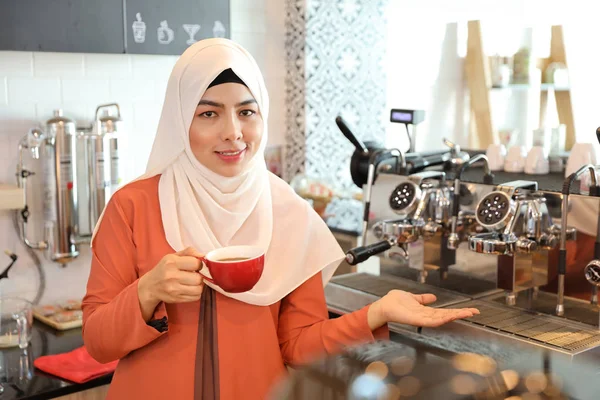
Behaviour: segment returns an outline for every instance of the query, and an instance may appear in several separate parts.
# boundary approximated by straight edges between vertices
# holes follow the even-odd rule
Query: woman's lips
[[[241,150],[237,150],[215,151],[215,154],[223,161],[230,163],[235,163],[240,161],[243,159],[245,152],[247,148]]]

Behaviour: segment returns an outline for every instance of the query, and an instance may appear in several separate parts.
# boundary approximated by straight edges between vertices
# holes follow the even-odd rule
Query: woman
[[[192,399],[264,399],[277,380],[285,376],[286,365],[297,365],[325,353],[334,353],[344,346],[386,337],[386,322],[390,321],[433,327],[455,319],[472,316],[477,310],[436,310],[421,305],[436,300],[433,295],[416,296],[397,290],[357,312],[329,321],[323,287],[345,255],[322,220],[285,182],[266,171],[263,154],[267,138],[268,97],[261,73],[252,57],[238,45],[224,38],[200,41],[186,50],[173,69],[146,174],[118,191],[109,201],[92,243],[93,260],[84,305],[84,342],[90,354],[101,363],[120,359],[109,393],[109,399],[155,398]],[[250,292],[231,294],[201,279],[199,257],[213,249],[230,245],[258,245],[267,252],[263,276]]]

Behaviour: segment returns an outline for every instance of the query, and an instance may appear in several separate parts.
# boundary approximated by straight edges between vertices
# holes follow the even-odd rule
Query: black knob
[[[367,148],[351,131],[341,116],[337,116],[335,120],[338,127],[343,134],[355,147],[358,151],[363,152],[367,152]]]
[[[25,223],[27,223],[27,221],[30,215],[30,213],[26,204],[24,208],[21,212],[21,215]]]
[[[21,173],[21,177],[23,178],[27,178],[32,175],[35,175],[35,173],[31,171],[26,170],[22,170]]]

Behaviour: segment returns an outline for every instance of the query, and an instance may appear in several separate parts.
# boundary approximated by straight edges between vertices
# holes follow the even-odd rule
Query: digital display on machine
[[[412,113],[394,110],[393,110],[391,114],[391,120],[395,122],[405,122],[409,123],[412,122]]]
[[[397,109],[390,109],[390,122],[416,125],[423,122],[425,114],[424,110]]]

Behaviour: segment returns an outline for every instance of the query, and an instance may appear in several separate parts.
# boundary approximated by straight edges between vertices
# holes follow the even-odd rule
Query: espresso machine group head
[[[351,130],[342,117],[338,116],[336,120],[336,124],[345,137],[354,145],[355,150],[351,157],[350,168],[353,182],[365,191],[362,237],[362,244],[366,244],[371,198],[371,189],[377,178],[379,172],[393,173],[399,175],[412,174],[423,172],[425,168],[444,164],[457,157],[453,149],[426,153],[410,153],[404,154],[400,150],[383,148],[372,142],[362,142]],[[420,122],[425,114],[413,113],[410,118],[403,122],[412,123]]]
[[[408,261],[408,245],[422,239],[428,241],[435,237],[435,245],[437,257],[433,257],[438,265],[440,274],[444,275],[450,265],[455,263],[455,253],[447,249],[446,240],[454,196],[452,185],[447,184],[444,171],[425,171],[410,175],[394,187],[387,199],[388,207],[397,217],[380,220],[371,227],[372,233],[379,242],[351,249],[347,254],[347,262],[352,265],[362,262],[372,256],[388,250],[395,246],[400,248],[404,257],[404,261]],[[419,272],[418,281],[424,282],[427,275],[424,263],[417,268]]]
[[[474,252],[498,256],[497,273],[498,288],[505,290],[507,305],[515,305],[516,295],[521,290],[534,290],[548,283],[548,250],[557,247],[562,233],[571,240],[575,237],[575,229],[563,229],[553,223],[543,192],[538,192],[538,183],[533,181],[511,181],[498,186],[491,192],[481,199],[476,208],[477,223],[487,231],[469,237],[469,249]]]
[[[428,238],[435,234],[439,225],[433,221],[427,221],[423,218],[431,197],[431,193],[429,189],[432,185],[429,180],[434,177],[445,177],[444,172],[423,172],[408,176],[407,180],[398,185],[392,192],[389,198],[389,205],[399,218],[380,221],[373,225],[372,230],[375,236],[380,242],[355,248],[348,252],[346,259],[349,264],[354,265],[364,261],[372,256],[388,250],[393,246],[398,246],[406,250],[405,246],[416,241],[421,237]],[[368,197],[364,207],[370,205]],[[366,237],[366,227],[362,237]]]

